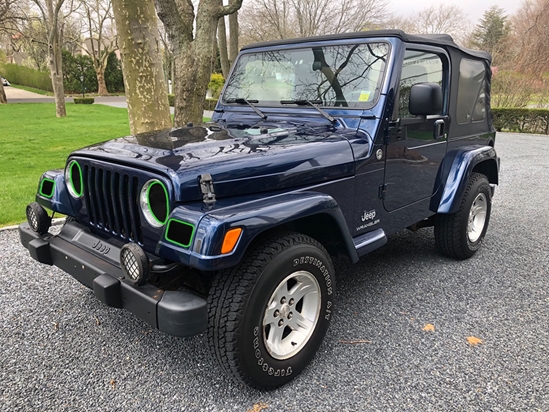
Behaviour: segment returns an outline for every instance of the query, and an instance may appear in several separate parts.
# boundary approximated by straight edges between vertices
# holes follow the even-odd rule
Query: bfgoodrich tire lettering
[[[208,301],[209,312],[208,342],[211,351],[224,370],[237,379],[257,388],[272,388],[280,386],[297,376],[310,361],[316,352],[327,330],[333,308],[334,287],[333,268],[329,255],[320,243],[309,237],[298,233],[283,233],[266,239],[251,250],[239,266],[219,273],[213,283]],[[280,327],[276,340],[270,333],[276,327]],[[280,345],[272,345],[273,340]],[[296,319],[300,319],[300,328]]]
[[[469,180],[460,206],[457,212],[447,215],[438,215],[435,227],[435,239],[437,248],[439,252],[447,256],[459,259],[465,259],[474,255],[480,248],[487,230],[491,211],[491,189],[488,180],[484,175],[477,173],[473,173]]]

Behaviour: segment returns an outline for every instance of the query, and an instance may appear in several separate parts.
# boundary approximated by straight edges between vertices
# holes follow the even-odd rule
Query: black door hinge
[[[379,199],[385,199],[386,191],[386,186],[387,185],[383,184],[379,186],[378,195]]]

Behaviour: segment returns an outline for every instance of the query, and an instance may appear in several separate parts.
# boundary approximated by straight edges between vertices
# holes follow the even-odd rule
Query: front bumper
[[[125,309],[139,317],[152,326],[170,335],[181,337],[192,336],[203,332],[207,326],[207,308],[206,299],[185,291],[165,291],[150,284],[136,286],[124,280],[123,275],[118,263],[119,248],[94,235],[81,225],[73,222],[65,224],[59,235],[40,235],[32,230],[26,222],[19,226],[21,244],[28,249],[31,257],[42,263],[57,266],[94,291],[96,297],[108,306]]]

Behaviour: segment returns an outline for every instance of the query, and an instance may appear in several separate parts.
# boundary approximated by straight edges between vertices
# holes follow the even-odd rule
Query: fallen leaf
[[[254,404],[252,408],[247,411],[248,412],[259,412],[267,408],[268,408],[268,404],[262,402],[258,404]]]
[[[467,337],[467,340],[469,344],[474,346],[478,344],[483,344],[483,341],[480,339],[473,336],[469,336],[471,337]]]
[[[54,330],[57,331],[59,330],[59,323],[56,322],[52,322],[52,323],[54,326]]]
[[[424,331],[434,331],[435,329],[434,325],[429,323],[425,325],[422,329]]]
[[[99,326],[101,323],[97,316],[94,316],[96,324],[97,325]]]
[[[339,342],[343,344],[353,344],[372,343],[372,341],[366,340],[356,340],[348,341],[340,340]]]
[[[116,381],[114,380],[110,380],[109,384],[113,387],[114,390],[116,387]]]

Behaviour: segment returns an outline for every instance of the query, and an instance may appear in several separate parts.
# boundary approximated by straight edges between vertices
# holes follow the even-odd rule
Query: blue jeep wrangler
[[[45,172],[40,180],[36,200],[27,207],[27,221],[20,226],[20,240],[36,261],[59,267],[90,288],[104,304],[128,310],[162,332],[181,337],[207,332],[210,351],[227,373],[256,388],[273,388],[290,381],[310,362],[326,333],[335,305],[335,276],[330,256],[345,255],[353,262],[387,243],[387,237],[398,230],[434,226],[435,243],[439,253],[459,259],[470,258],[481,246],[489,223],[492,193],[498,181],[499,160],[494,149],[495,134],[490,111],[490,54],[459,48],[448,35],[410,35],[392,30],[285,40],[245,46],[235,63],[210,124],[171,129],[120,138],[76,151],[69,156],[65,169]],[[69,216],[58,235],[48,233],[51,220],[48,210]]]

